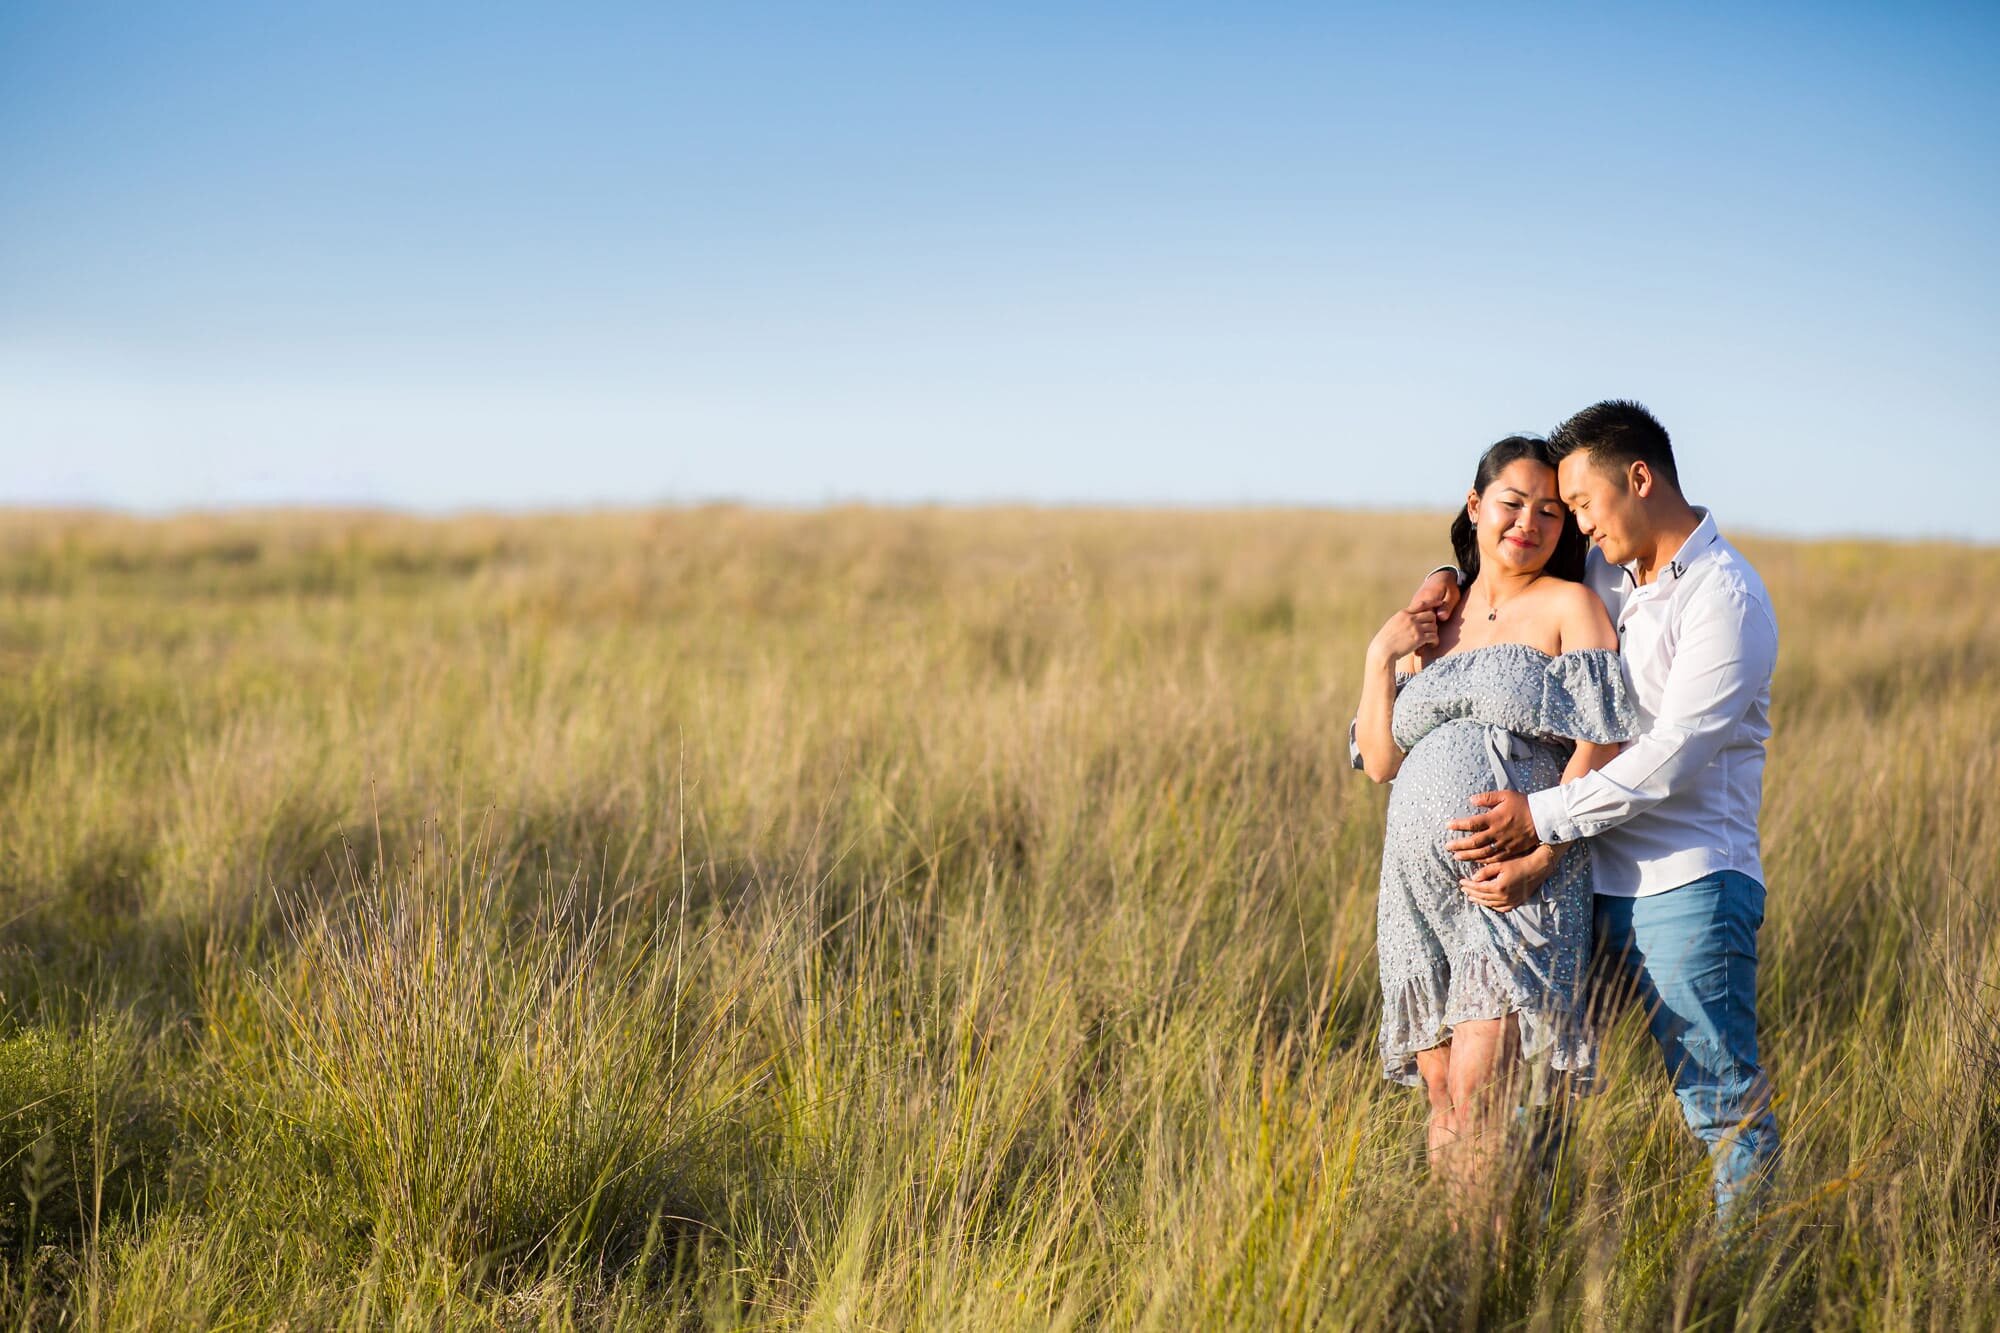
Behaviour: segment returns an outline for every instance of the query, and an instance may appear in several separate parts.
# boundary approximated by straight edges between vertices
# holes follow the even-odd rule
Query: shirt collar
[[[1699,506],[1691,506],[1700,517],[1698,524],[1665,567],[1658,572],[1655,579],[1655,584],[1671,584],[1684,577],[1692,563],[1721,537],[1709,509]],[[1637,586],[1636,560],[1620,567],[1626,571],[1630,585]]]

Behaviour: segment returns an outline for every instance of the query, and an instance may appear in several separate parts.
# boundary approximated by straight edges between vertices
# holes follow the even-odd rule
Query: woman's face
[[[1468,512],[1475,526],[1482,563],[1521,574],[1539,570],[1555,552],[1568,512],[1557,492],[1556,470],[1531,459],[1515,459],[1496,476],[1483,493],[1468,493]]]

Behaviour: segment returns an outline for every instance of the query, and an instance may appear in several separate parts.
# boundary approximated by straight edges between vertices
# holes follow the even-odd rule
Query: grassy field
[[[361,514],[141,520],[44,514],[0,516],[0,1309],[19,1325],[87,1327],[1520,1327],[1996,1327],[2000,1307],[2000,550],[1743,540],[1779,605],[1783,636],[1767,787],[1762,1029],[1789,1151],[1773,1212],[1727,1246],[1708,1235],[1703,1173],[1642,1032],[1628,1018],[1553,1173],[1524,1175],[1504,1232],[1453,1231],[1422,1169],[1422,1097],[1381,1082],[1374,1054],[1373,896],[1385,793],[1346,768],[1344,736],[1366,638],[1444,549],[1443,519],[1326,514],[715,510],[435,522]]]

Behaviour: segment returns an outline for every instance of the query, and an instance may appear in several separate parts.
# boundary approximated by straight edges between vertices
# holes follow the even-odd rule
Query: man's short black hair
[[[1581,450],[1608,471],[1622,474],[1626,466],[1635,461],[1645,462],[1654,475],[1666,480],[1678,493],[1680,486],[1668,433],[1648,409],[1634,400],[1603,400],[1574,414],[1555,429],[1548,441],[1550,452],[1557,460]]]

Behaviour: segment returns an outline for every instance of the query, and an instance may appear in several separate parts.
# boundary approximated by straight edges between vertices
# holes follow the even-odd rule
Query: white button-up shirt
[[[1596,893],[1626,897],[1654,895],[1726,869],[1763,881],[1758,829],[1777,632],[1774,610],[1757,571],[1719,533],[1709,512],[1699,509],[1701,522],[1652,584],[1639,585],[1631,568],[1611,565],[1592,548],[1585,577],[1613,618],[1644,731],[1603,767],[1564,785],[1529,794],[1536,831],[1547,842],[1590,838]]]

